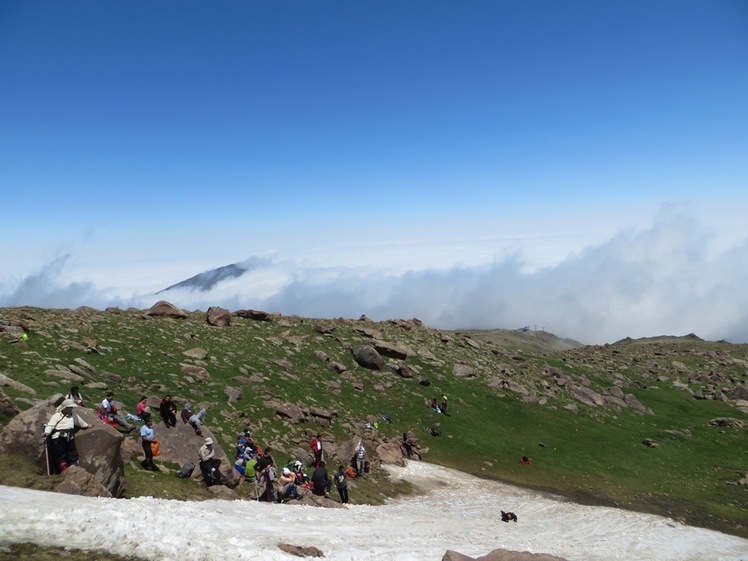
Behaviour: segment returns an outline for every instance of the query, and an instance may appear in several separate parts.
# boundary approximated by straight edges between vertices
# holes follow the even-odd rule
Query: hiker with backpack
[[[44,431],[45,444],[48,456],[48,475],[64,473],[70,465],[79,466],[79,458],[75,440],[75,433],[79,430],[85,430],[91,427],[84,420],[74,413],[74,409],[78,407],[73,400],[65,399],[45,426]]]
[[[157,441],[155,437],[155,432],[153,428],[153,419],[149,416],[140,430],[142,445],[145,457],[141,464],[144,469],[151,471],[160,471],[160,468],[153,463],[153,451],[152,446]]]

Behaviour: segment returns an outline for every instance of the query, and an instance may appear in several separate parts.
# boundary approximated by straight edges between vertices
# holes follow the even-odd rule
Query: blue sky
[[[0,5],[0,185],[3,227],[13,241],[0,246],[0,305],[152,305],[154,292],[202,271],[237,262],[262,262],[253,279],[221,286],[207,294],[172,294],[175,303],[189,308],[216,304],[322,316],[419,317],[435,327],[513,327],[530,323],[589,342],[681,332],[748,342],[748,309],[744,288],[748,279],[748,4],[741,1],[577,2],[346,2],[38,1],[4,0]]]

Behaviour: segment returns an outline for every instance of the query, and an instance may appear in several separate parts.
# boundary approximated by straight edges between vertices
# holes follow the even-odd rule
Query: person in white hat
[[[45,442],[49,456],[48,461],[48,473],[60,474],[65,472],[70,465],[79,465],[79,458],[75,440],[75,433],[80,429],[85,430],[91,427],[73,411],[78,405],[71,399],[65,399],[61,404],[45,426],[44,431]]]
[[[219,469],[221,462],[221,460],[215,457],[215,451],[213,447],[214,442],[212,438],[207,437],[198,452],[199,454],[200,461],[199,465],[205,481],[208,486],[216,484],[220,481],[220,474]]]
[[[278,480],[279,491],[278,494],[278,502],[282,502],[285,500],[292,498],[297,500],[301,498],[299,493],[295,484],[295,476],[288,467],[284,467],[281,475]]]

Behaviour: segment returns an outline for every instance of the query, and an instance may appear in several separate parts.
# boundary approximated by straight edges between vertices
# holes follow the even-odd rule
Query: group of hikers
[[[85,401],[78,386],[73,386],[44,427],[45,454],[48,474],[63,474],[69,466],[79,465],[79,458],[74,435],[80,430],[85,430],[91,427],[80,416],[74,413],[75,408],[85,406]],[[114,403],[114,393],[108,392],[95,410],[100,419],[114,428],[120,428],[129,434],[138,429],[132,422],[142,423],[139,433],[142,443],[144,458],[141,464],[144,469],[152,471],[161,471],[152,459],[158,454],[159,442],[155,434],[151,409],[147,404],[147,396],[142,396],[136,406],[136,415],[122,413]],[[177,422],[177,406],[167,393],[160,402],[158,410],[166,428],[174,428]],[[189,424],[198,436],[202,436],[202,423],[207,413],[205,408],[194,414],[189,403],[185,403],[181,416],[184,424]]]
[[[301,460],[290,460],[277,474],[272,448],[256,446],[249,430],[243,430],[237,439],[235,469],[240,475],[240,481],[247,480],[255,481],[259,491],[257,500],[281,502],[302,497],[299,488],[310,489],[314,495],[328,497],[334,484],[342,503],[348,504],[348,477],[365,477],[366,451],[362,441],[357,445],[351,467],[340,465],[331,479],[328,473],[323,454],[324,447],[321,434],[317,434],[309,444],[314,458],[312,463],[314,470],[311,476],[306,474]],[[74,408],[86,406],[78,386],[73,386],[44,427],[44,435],[48,474],[62,474],[71,466],[80,464],[74,435],[80,430],[86,430],[92,427],[74,412]],[[144,458],[140,465],[148,471],[161,471],[152,458],[158,455],[159,442],[155,434],[153,417],[146,396],[142,396],[136,407],[136,415],[124,414],[115,406],[113,393],[109,391],[95,411],[102,421],[129,434],[138,428],[129,421],[143,423],[139,432],[141,438]],[[227,479],[220,471],[221,460],[216,457],[213,438],[207,437],[198,450],[200,470],[206,485],[227,484]],[[170,395],[166,395],[160,402],[158,410],[166,428],[174,428],[177,423],[177,407]],[[189,403],[185,403],[180,416],[184,424],[189,424],[198,436],[202,436],[202,423],[207,413],[205,408],[194,414]],[[180,477],[189,476],[194,468],[189,462],[179,473]]]
[[[343,505],[349,502],[348,477],[365,477],[366,463],[366,449],[361,441],[357,444],[351,466],[347,468],[341,464],[330,479],[323,453],[324,446],[321,434],[317,433],[309,444],[314,458],[311,464],[315,469],[310,477],[304,470],[304,465],[301,460],[292,458],[278,472],[273,455],[272,447],[263,448],[254,444],[250,431],[246,430],[240,433],[237,440],[236,451],[237,458],[234,467],[240,475],[240,481],[255,481],[258,501],[275,502],[284,502],[288,500],[301,498],[300,488],[309,490],[316,496],[329,497],[334,484]]]

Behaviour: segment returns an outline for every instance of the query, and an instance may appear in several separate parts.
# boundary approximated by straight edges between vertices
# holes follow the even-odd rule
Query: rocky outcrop
[[[123,434],[101,421],[91,409],[76,408],[75,413],[92,427],[76,434],[76,445],[79,455],[80,466],[88,472],[114,497],[119,497],[123,493],[125,485],[121,453]],[[29,409],[15,416],[0,434],[0,455],[20,455],[40,465],[46,465],[42,435],[42,427],[54,413],[56,408],[55,404],[62,400],[62,394],[55,394],[48,399],[40,402]]]

